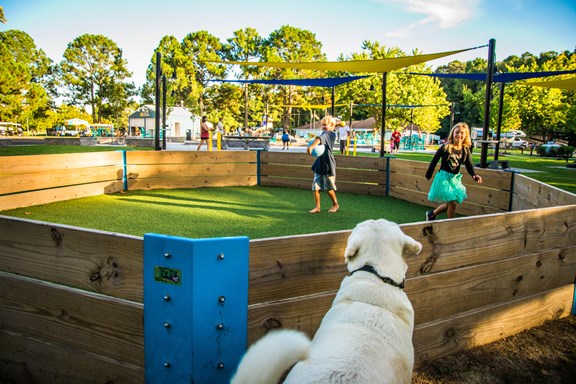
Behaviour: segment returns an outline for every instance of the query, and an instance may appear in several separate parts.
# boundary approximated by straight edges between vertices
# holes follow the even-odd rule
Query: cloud
[[[411,13],[421,14],[425,17],[396,31],[388,33],[389,36],[400,37],[409,35],[414,30],[421,26],[428,25],[432,28],[436,28],[447,29],[452,28],[460,24],[474,16],[478,3],[482,0],[373,0],[382,3],[391,3],[396,5],[405,11]]]

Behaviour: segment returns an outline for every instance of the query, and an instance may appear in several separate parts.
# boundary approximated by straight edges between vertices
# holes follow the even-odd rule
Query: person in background
[[[223,120],[224,119],[220,118],[218,124],[217,122],[216,132],[222,134],[220,135],[224,135],[225,133],[224,127],[223,124]]]
[[[390,140],[391,152],[392,153],[398,154],[399,148],[400,146],[401,134],[396,127],[392,135]]]
[[[199,152],[203,143],[206,143],[206,147],[208,151],[208,149],[210,136],[210,131],[213,131],[214,129],[213,125],[209,122],[207,121],[207,117],[203,115],[201,126],[200,124],[201,132],[200,141],[197,148],[197,152],[198,150]]]
[[[328,212],[333,213],[337,212],[339,208],[336,193],[336,186],[335,182],[336,176],[336,164],[333,152],[333,148],[336,137],[335,129],[336,119],[331,116],[326,116],[321,120],[323,133],[315,139],[307,149],[307,153],[311,154],[314,147],[321,144],[325,146],[325,150],[323,154],[317,157],[311,169],[314,171],[314,177],[312,187],[315,203],[315,207],[308,212],[313,214],[321,212],[320,197],[320,191],[326,191],[332,202],[332,206]]]
[[[284,130],[282,135],[281,138],[283,145],[283,146],[282,150],[286,149],[287,150],[289,149],[290,143],[290,137],[288,133]]]
[[[461,165],[464,164],[467,171],[478,184],[482,183],[482,177],[476,174],[472,159],[470,131],[467,124],[462,122],[457,124],[451,129],[447,142],[438,149],[430,163],[426,173],[426,179],[430,180],[435,170],[437,164],[441,159],[440,169],[436,174],[432,183],[428,196],[428,200],[441,204],[435,209],[426,212],[426,221],[434,221],[440,213],[447,211],[447,218],[454,218],[457,205],[462,203],[467,197],[465,186],[461,182],[462,175],[460,172]]]
[[[350,129],[346,124],[344,121],[339,121],[338,124],[338,136],[340,148],[340,154],[344,154],[344,153],[346,149],[348,138],[350,135]]]

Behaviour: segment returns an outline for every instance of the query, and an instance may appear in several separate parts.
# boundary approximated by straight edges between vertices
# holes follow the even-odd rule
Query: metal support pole
[[[453,102],[451,103],[450,112],[450,123],[449,130],[451,130],[454,125],[455,111],[455,102]]]
[[[155,135],[154,133],[155,150],[160,150],[160,140],[159,142],[160,134],[160,105],[161,101],[160,99],[161,77],[161,53],[157,51],[156,54],[156,66],[155,89]]]
[[[334,118],[335,114],[335,86],[332,87],[331,96],[331,114]]]
[[[167,80],[166,82],[166,77],[163,73],[162,76],[162,149],[166,151],[166,112],[167,108],[166,103],[166,86]]]
[[[501,128],[503,111],[504,95],[505,82],[501,82],[500,87],[499,103],[498,116],[496,136],[496,145],[495,150],[494,161],[498,161],[500,143],[501,133]]]
[[[387,97],[386,93],[387,85],[387,72],[382,72],[382,104],[381,109],[382,107],[381,130],[381,134],[380,153],[380,157],[384,157],[385,153],[384,147],[385,135],[386,110]]]
[[[492,90],[493,77],[495,66],[495,47],[496,39],[490,39],[489,42],[488,65],[487,69],[486,86],[486,90],[484,108],[483,133],[482,138],[483,141],[481,151],[480,168],[487,168],[488,141],[488,135],[490,123],[490,105]]]
[[[352,124],[353,120],[352,116],[353,112],[353,101],[351,101],[350,104],[350,112],[349,127],[352,132]]]

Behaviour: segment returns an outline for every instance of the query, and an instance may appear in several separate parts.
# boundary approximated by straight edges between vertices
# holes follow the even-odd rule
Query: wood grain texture
[[[418,324],[448,317],[480,307],[495,305],[519,298],[528,296],[567,285],[574,281],[574,276],[576,269],[576,245],[560,250],[555,249],[512,258],[425,276],[416,277],[406,281],[406,291],[415,309],[415,320]]]
[[[572,284],[563,287],[497,305],[479,308],[475,310],[458,314],[441,320],[416,325],[414,330],[413,339],[416,366],[425,361],[432,360],[464,350],[483,345],[511,336],[520,332],[540,325],[546,321],[566,317],[570,315],[574,290]]]
[[[99,384],[106,383],[145,383],[145,370],[143,365],[136,365],[114,360],[78,349],[52,343],[3,330],[0,331],[0,381],[10,383],[35,383],[50,384],[73,383]]]
[[[257,180],[255,176],[247,176],[237,175],[224,177],[220,176],[178,177],[180,178],[156,178],[130,179],[128,182],[129,190],[141,190],[164,189],[172,189],[183,188],[190,189],[204,187],[214,187],[241,186],[248,187],[257,185]]]
[[[143,304],[122,300],[25,277],[0,272],[0,308],[2,312],[2,329],[47,343],[80,350],[130,364],[142,366],[144,359]]]
[[[57,188],[4,195],[0,196],[0,211],[5,210],[24,207],[44,204],[92,196],[98,196],[122,191],[124,187],[122,181],[106,181],[97,183],[81,184]]]
[[[576,194],[571,193],[549,185],[542,183],[520,174],[516,174],[514,181],[514,195],[512,211],[564,205],[572,205],[576,204]]]
[[[3,156],[0,165],[0,175],[4,176],[7,175],[33,173],[43,173],[66,169],[73,169],[97,167],[118,166],[122,165],[122,153],[117,151],[105,152],[62,154],[40,155],[26,156]]]
[[[256,175],[256,165],[248,163],[207,163],[203,164],[166,164],[144,165],[131,165],[127,167],[127,178],[134,179],[140,178],[144,179],[153,177],[160,178],[173,178],[184,177],[189,178],[206,176],[211,177],[252,176]]]
[[[69,286],[137,302],[143,302],[143,238],[85,229],[81,228],[0,216],[0,270]]]
[[[256,152],[252,151],[228,151],[128,151],[126,154],[128,165],[139,164],[163,164],[210,163],[256,163]]]
[[[123,174],[122,166],[100,166],[98,167],[90,167],[74,169],[63,169],[53,170],[49,172],[39,172],[24,174],[7,175],[2,177],[2,184],[0,184],[0,195],[12,193],[54,188],[73,185],[103,182],[113,182],[122,180]]]

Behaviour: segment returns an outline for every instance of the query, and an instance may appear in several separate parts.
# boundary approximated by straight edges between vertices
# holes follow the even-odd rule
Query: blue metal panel
[[[572,308],[572,315],[575,315],[576,317],[576,280],[575,278],[574,287],[573,303]]]
[[[124,191],[128,191],[127,171],[127,159],[126,150],[124,150],[122,151],[123,171],[123,179],[122,177],[123,183],[123,187]]]
[[[228,383],[246,349],[248,276],[249,241],[247,237],[204,239],[192,239],[152,234],[145,234],[144,239],[144,314],[146,383]]]

